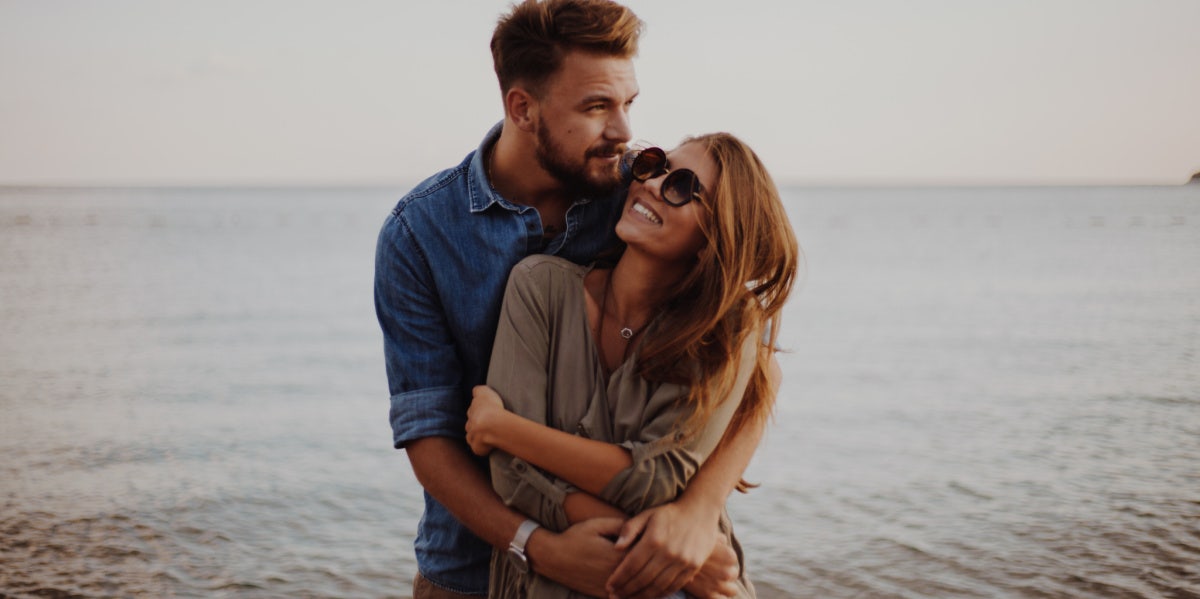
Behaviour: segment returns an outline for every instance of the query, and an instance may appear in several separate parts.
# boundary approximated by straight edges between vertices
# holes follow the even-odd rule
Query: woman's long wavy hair
[[[776,186],[758,156],[744,143],[729,133],[714,133],[686,139],[683,144],[698,143],[717,166],[716,187],[704,193],[701,230],[707,242],[695,265],[663,307],[663,315],[641,349],[638,372],[646,379],[687,384],[690,390],[686,400],[695,407],[683,427],[688,432],[711,415],[719,403],[729,395],[737,378],[741,349],[750,334],[760,337],[762,343],[748,386],[726,434],[726,438],[750,422],[769,418],[774,406],[774,390],[770,388],[768,375],[779,329],[779,314],[790,292],[802,258]]]

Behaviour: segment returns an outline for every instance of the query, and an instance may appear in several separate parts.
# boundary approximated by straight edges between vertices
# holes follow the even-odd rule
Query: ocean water
[[[804,281],[787,307],[782,334],[784,379],[775,420],[746,477],[762,486],[729,502],[760,597],[1200,597],[1200,186],[1169,188],[789,189],[783,194],[808,261]],[[403,189],[2,189],[0,204],[0,597],[406,597],[415,568],[411,544],[422,501],[405,456],[390,447],[387,392],[371,295],[374,241],[378,226]]]

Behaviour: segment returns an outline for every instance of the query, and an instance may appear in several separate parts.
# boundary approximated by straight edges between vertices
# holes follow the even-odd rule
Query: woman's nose
[[[643,182],[643,186],[657,199],[661,201],[662,199],[662,184],[665,179],[666,171],[654,174]]]

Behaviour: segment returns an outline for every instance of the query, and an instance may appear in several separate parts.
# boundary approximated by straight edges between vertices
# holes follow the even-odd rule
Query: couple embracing
[[[753,597],[753,589],[724,508],[760,440],[780,377],[772,352],[778,314],[790,291],[800,255],[775,186],[754,152],[733,136],[719,133],[691,137],[669,152],[655,147],[629,152],[631,105],[639,92],[632,63],[643,24],[629,9],[608,0],[526,0],[500,19],[490,44],[503,98],[504,118],[461,163],[424,181],[400,200],[385,222],[377,246],[375,300],[384,339],[394,445],[405,450],[426,497],[415,545],[418,565],[413,597]]]

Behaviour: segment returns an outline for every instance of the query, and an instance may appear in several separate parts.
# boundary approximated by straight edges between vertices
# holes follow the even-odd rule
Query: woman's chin
[[[644,242],[649,232],[638,223],[632,222],[625,216],[617,224],[615,228],[615,232],[618,238],[628,246],[634,246],[639,245]]]

